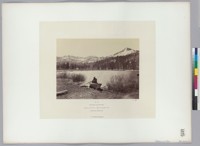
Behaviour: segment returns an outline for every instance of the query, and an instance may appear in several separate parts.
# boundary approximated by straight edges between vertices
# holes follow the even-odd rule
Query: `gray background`
[[[193,146],[199,146],[200,144],[200,111],[192,111],[192,143],[187,144],[171,143],[160,143],[132,144],[76,144],[74,145],[81,146],[104,146],[108,145],[113,146],[111,145],[126,146],[137,146],[135,145],[144,146]],[[197,26],[200,26],[200,0],[123,0],[125,1],[144,2],[164,2],[183,1],[187,1],[191,2],[191,48],[194,47],[200,47],[200,27]],[[0,59],[0,70],[1,68],[0,75],[0,87],[1,85],[0,92],[0,107],[1,105],[0,112],[0,119],[1,117],[0,124],[0,146],[6,144],[3,144],[3,111],[2,106],[3,108],[2,91],[2,59]],[[65,2],[69,1],[78,2],[82,0],[0,0],[0,3],[21,2]],[[70,146],[73,144],[17,144],[20,145],[26,146],[30,145],[45,146],[49,145],[56,146],[67,145],[65,146]],[[2,56],[2,30],[1,21],[0,23],[0,33],[1,31],[0,40],[0,56]],[[104,1],[109,1],[107,0],[83,0],[86,2],[97,1],[95,2]],[[124,1],[122,0],[109,0],[112,1],[116,1],[114,2],[120,1]],[[16,144],[11,145],[13,146],[18,145]],[[1,10],[0,12],[0,17],[1,15]]]

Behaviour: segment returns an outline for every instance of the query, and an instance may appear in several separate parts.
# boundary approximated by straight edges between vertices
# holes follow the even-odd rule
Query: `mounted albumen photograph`
[[[40,106],[41,118],[71,118],[69,119],[80,118],[155,118],[155,30],[155,22],[151,21],[146,22],[134,21],[119,21],[115,22],[105,21],[98,22],[94,21],[82,21],[74,22],[41,22],[40,25]]]
[[[3,140],[4,144],[36,143],[79,144],[109,143],[113,144],[132,143],[191,143],[191,122],[192,86],[192,67],[190,35],[190,2],[97,2],[66,2],[64,3],[8,3],[2,4],[2,36],[3,102]]]

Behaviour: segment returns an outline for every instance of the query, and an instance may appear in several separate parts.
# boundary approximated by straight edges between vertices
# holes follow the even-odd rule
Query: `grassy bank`
[[[62,73],[57,74],[57,79],[70,79],[74,82],[84,82],[85,80],[85,76],[81,74],[76,74],[64,72]]]
[[[124,93],[120,93],[108,91],[104,91],[100,92],[100,91],[85,87],[80,87],[78,84],[67,79],[57,79],[57,91],[68,90],[68,93],[60,96],[57,96],[57,99],[138,99],[139,97],[138,92],[133,92],[128,94]]]
[[[108,90],[111,90],[115,92],[129,93],[134,91],[138,91],[139,89],[139,77],[140,76],[136,77],[132,74],[131,74],[127,76],[121,75],[112,76],[110,80],[107,84],[108,88]]]

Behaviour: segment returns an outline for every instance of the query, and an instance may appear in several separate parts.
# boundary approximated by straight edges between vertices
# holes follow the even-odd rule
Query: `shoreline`
[[[139,99],[139,92],[137,91],[129,93],[125,93],[115,92],[107,90],[100,91],[90,88],[86,87],[82,87],[81,88],[80,83],[76,83],[70,82],[66,80],[61,79],[57,79],[57,92],[63,90],[68,90],[68,93],[63,95],[57,96],[57,99]]]

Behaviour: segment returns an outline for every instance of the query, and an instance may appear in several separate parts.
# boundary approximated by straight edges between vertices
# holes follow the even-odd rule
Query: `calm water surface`
[[[100,70],[84,71],[78,71],[80,70],[76,71],[77,70],[73,71],[70,71],[66,70],[68,71],[62,70],[64,71],[58,71],[58,73],[65,72],[67,73],[80,74],[84,75],[86,79],[84,83],[88,83],[88,82],[92,81],[93,77],[96,77],[99,84],[100,83],[103,85],[101,86],[105,86],[112,76],[117,75],[125,75],[125,76],[127,75],[134,74],[134,75],[137,79],[137,74],[140,72],[137,70],[132,70],[120,71]]]

